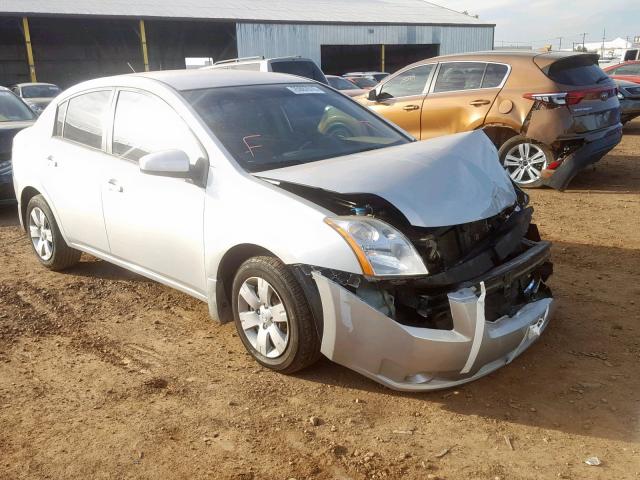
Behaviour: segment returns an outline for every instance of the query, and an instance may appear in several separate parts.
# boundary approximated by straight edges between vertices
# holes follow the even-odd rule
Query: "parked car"
[[[22,83],[11,86],[11,90],[22,99],[38,116],[51,101],[61,92],[60,88],[56,85],[48,83]]]
[[[627,61],[616,65],[605,67],[604,70],[608,75],[617,80],[623,80],[640,84],[640,61]]]
[[[298,77],[270,73],[185,70],[144,73],[93,80],[73,87],[55,100],[55,108],[48,108],[34,126],[18,134],[14,144],[15,187],[19,201],[19,216],[41,264],[55,271],[75,265],[82,250],[208,302],[213,319],[234,321],[241,341],[252,356],[265,367],[287,374],[313,364],[321,354],[395,390],[427,390],[452,386],[479,378],[512,361],[537,339],[549,321],[553,299],[544,282],[551,273],[550,244],[539,239],[526,194],[515,187],[496,159],[496,149],[483,132],[470,132],[421,143],[332,88]],[[336,135],[335,122],[344,128]]]
[[[351,82],[359,88],[364,90],[368,92],[378,84],[378,83],[375,79],[371,77],[359,76],[351,77],[353,76],[344,76],[347,80]]]
[[[458,132],[483,129],[499,149],[500,161],[515,182],[522,187],[537,187],[546,185],[563,190],[581,168],[598,161],[620,141],[622,135],[615,83],[597,66],[598,55],[572,53],[508,52],[495,51],[437,57],[412,64],[386,79],[365,97],[358,97],[358,101],[395,123],[418,139],[426,139]]]
[[[640,45],[636,43],[633,48],[630,48],[623,51],[621,57],[623,62],[635,60],[640,60]]]
[[[8,89],[0,86],[0,205],[16,203],[13,185],[12,166],[12,145],[14,136],[21,130],[32,125],[35,120],[35,115],[29,107],[18,97]]]
[[[338,76],[330,75],[326,76],[330,86],[340,91],[349,97],[353,97],[363,95],[368,91],[360,88],[350,81],[342,77]]]
[[[373,80],[377,83],[389,76],[389,73],[385,72],[373,71],[367,71],[365,72],[350,72],[343,75],[345,77],[349,77],[353,78],[358,77],[364,77],[369,78]]]
[[[621,107],[621,122],[624,124],[640,116],[640,86],[639,84],[622,80],[615,80],[618,87],[618,97]]]
[[[313,60],[298,56],[290,57],[266,58],[262,56],[231,59],[217,62],[212,66],[202,68],[207,69],[245,70],[267,72],[274,72],[294,75],[310,79],[328,85],[327,79],[322,71]]]

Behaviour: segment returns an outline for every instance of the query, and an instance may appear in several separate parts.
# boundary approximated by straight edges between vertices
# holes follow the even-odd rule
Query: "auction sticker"
[[[316,86],[288,86],[287,89],[296,94],[324,94],[325,92],[320,88]]]

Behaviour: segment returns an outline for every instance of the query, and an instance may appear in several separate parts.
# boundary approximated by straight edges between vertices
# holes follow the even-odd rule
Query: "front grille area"
[[[489,237],[502,226],[512,211],[511,207],[494,217],[465,224],[435,229],[423,229],[415,228],[409,238],[424,260],[428,270],[432,274],[442,272],[458,264],[474,251],[483,241]]]

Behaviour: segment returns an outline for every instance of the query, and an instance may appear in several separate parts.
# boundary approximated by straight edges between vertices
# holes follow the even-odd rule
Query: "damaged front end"
[[[373,195],[345,195],[282,182],[281,187],[305,197],[340,215],[361,215],[383,220],[403,233],[411,242],[427,267],[428,275],[394,278],[370,277],[305,265],[296,266],[297,277],[306,284],[307,296],[318,295],[314,313],[321,318],[322,353],[330,359],[394,389],[413,391],[447,388],[479,378],[510,362],[536,340],[547,325],[553,301],[550,290],[545,283],[551,274],[550,243],[540,240],[536,226],[531,224],[532,208],[527,206],[528,197],[520,191],[514,205],[489,218],[460,225],[444,227],[416,227],[411,225],[401,212],[383,199]]]

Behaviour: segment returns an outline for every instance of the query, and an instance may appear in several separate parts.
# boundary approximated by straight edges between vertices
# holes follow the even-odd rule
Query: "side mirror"
[[[139,166],[142,173],[153,175],[180,178],[191,178],[191,170],[189,158],[184,151],[175,149],[170,149],[152,153],[142,156],[139,160]]]
[[[377,101],[378,99],[378,95],[375,87],[374,89],[369,90],[368,95],[368,100],[373,101]]]

